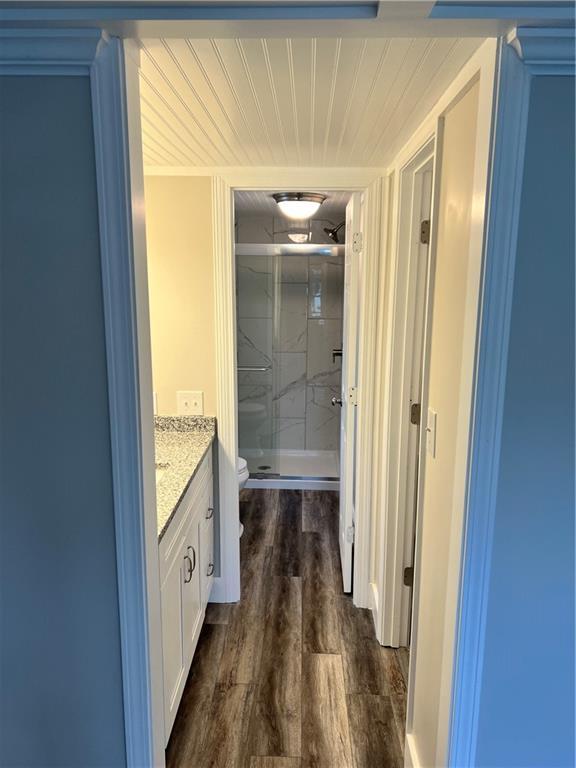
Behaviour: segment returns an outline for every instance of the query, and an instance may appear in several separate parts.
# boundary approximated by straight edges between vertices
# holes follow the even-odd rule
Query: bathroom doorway
[[[347,236],[346,209],[352,194],[343,191],[318,193],[323,200],[316,213],[308,219],[298,220],[284,215],[271,191],[234,191],[237,347],[238,437],[239,455],[246,460],[249,472],[247,487],[322,490],[338,490],[340,486],[340,455],[342,404],[342,369],[344,350],[344,304]]]

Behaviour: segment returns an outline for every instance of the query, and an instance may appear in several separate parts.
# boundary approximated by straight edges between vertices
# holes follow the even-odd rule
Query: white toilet
[[[247,461],[242,457],[238,457],[237,462],[238,483],[240,491],[245,485],[249,478],[249,473],[247,465]]]
[[[245,486],[247,481],[249,478],[249,471],[247,466],[247,462],[243,457],[238,457],[237,462],[238,485],[240,490]],[[243,533],[244,528],[242,523],[240,523],[239,530],[239,536],[241,537]]]

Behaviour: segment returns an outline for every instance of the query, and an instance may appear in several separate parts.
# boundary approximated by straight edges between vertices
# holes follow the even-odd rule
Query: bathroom
[[[320,193],[316,212],[308,219],[295,219],[285,214],[270,191],[236,191],[234,195],[237,341],[238,446],[242,471],[247,478],[247,486],[254,488],[290,488],[332,490],[338,489],[339,470],[344,291],[344,255],[346,206],[350,195],[345,192]]]

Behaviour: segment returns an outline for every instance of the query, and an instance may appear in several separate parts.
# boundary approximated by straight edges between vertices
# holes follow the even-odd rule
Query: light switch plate
[[[203,415],[203,391],[177,391],[177,415]]]
[[[436,456],[436,439],[437,417],[437,413],[430,408],[428,409],[426,428],[426,441],[427,453],[434,457]]]
[[[158,415],[158,397],[157,392],[153,392],[153,410],[154,416]]]

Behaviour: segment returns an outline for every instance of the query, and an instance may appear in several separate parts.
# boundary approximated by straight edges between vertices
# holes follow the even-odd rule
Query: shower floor
[[[283,488],[325,490],[337,490],[339,486],[339,455],[337,451],[278,450],[247,450],[241,451],[241,455],[246,459],[250,475],[247,486],[253,488]]]

